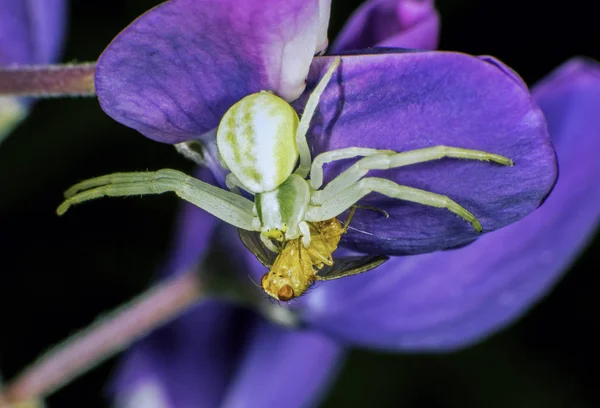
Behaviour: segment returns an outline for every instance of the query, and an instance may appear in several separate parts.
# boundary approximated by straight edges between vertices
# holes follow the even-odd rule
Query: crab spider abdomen
[[[226,166],[237,178],[249,192],[257,194],[274,190],[288,178],[296,166],[299,155],[296,143],[296,132],[299,121],[298,115],[286,101],[270,92],[262,91],[247,96],[232,106],[224,115],[219,125],[217,133],[217,147],[222,161]]]
[[[256,195],[255,202],[258,217],[261,224],[261,233],[269,238],[280,241],[298,238],[301,235],[299,225],[304,219],[305,215],[310,199],[310,191],[308,182],[296,174],[292,174],[276,190]]]

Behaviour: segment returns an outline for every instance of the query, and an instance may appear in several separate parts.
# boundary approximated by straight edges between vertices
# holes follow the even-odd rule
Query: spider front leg
[[[312,197],[312,204],[320,204],[325,201],[324,197],[330,197],[343,190],[348,186],[356,183],[371,170],[383,170],[401,167],[446,158],[453,158],[494,162],[506,166],[513,166],[512,160],[503,156],[483,151],[444,146],[436,146],[428,148],[419,149],[398,153],[389,153],[390,151],[381,150],[378,155],[373,153],[369,155],[360,153],[351,155],[352,151],[368,150],[354,148],[340,149],[339,158],[334,156],[336,151],[323,153],[322,155],[329,155],[322,159],[318,155],[314,162],[320,165],[331,161],[363,155],[369,156],[359,160],[335,178],[320,191],[315,192]],[[312,169],[317,170],[316,174],[322,174],[322,169]],[[327,161],[328,157],[332,159]]]
[[[278,253],[280,252],[280,248],[275,245],[271,240],[264,235],[262,234],[259,235],[261,241],[271,252]]]
[[[167,192],[173,192],[183,199],[210,213],[220,219],[238,228],[252,231],[254,218],[252,210],[254,206],[253,202],[241,196],[206,183],[175,170],[165,169],[154,172],[117,173],[87,180],[77,184],[66,191],[65,195],[66,199],[56,210],[59,215],[64,214],[70,206],[94,199],[109,196],[113,197],[149,194],[161,194]]]
[[[312,163],[310,174],[310,181],[311,187],[315,190],[319,189],[323,182],[323,166],[328,163],[335,161],[362,156],[370,156],[378,154],[398,154],[394,151],[369,148],[349,147],[325,152],[316,156]]]
[[[376,192],[390,197],[438,208],[444,208],[454,213],[469,222],[478,233],[482,231],[481,225],[474,215],[456,202],[446,196],[410,187],[401,185],[387,179],[370,177],[362,179],[358,182],[332,194],[321,196],[323,201],[321,205],[312,207],[307,211],[306,218],[310,221],[320,221],[335,217],[342,213],[369,193]]]
[[[296,143],[299,155],[300,164],[294,173],[305,179],[309,172],[311,165],[311,153],[306,138],[310,123],[323,92],[330,81],[335,71],[341,63],[341,57],[337,57],[333,61],[324,75],[321,79],[318,84],[309,97],[307,102],[296,132]]]

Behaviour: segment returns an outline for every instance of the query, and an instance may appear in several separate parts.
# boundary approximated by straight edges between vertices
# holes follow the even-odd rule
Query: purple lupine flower
[[[343,50],[362,49],[375,46],[387,47],[399,47],[421,49],[435,49],[437,46],[439,30],[439,15],[435,9],[433,0],[371,0],[365,2],[350,18],[331,46],[331,52],[336,53]]]
[[[56,61],[62,46],[66,21],[66,0],[0,0],[0,67],[23,65],[47,64]],[[22,98],[0,97],[0,142],[24,118],[27,113],[29,101]]]
[[[420,260],[460,253],[467,249],[395,259],[377,270],[361,276],[321,285],[286,309],[302,328],[288,329],[276,326],[259,316],[216,300],[202,303],[171,324],[159,329],[132,349],[117,382],[116,396],[121,406],[169,407],[307,405],[316,400],[334,371],[342,352],[340,344],[366,344],[393,349],[449,349],[474,341],[520,313],[540,292],[530,291],[509,307],[496,302],[499,294],[508,292],[519,279],[505,281],[492,270],[460,270],[454,275],[445,273],[448,260],[440,259],[438,269],[421,270]],[[442,161],[384,173],[385,178],[446,194],[474,210],[487,232],[512,223],[534,210],[552,187],[556,174],[553,149],[548,140],[543,117],[519,78],[510,69],[490,58],[476,58],[454,53],[410,52],[372,50],[343,58],[341,71],[325,92],[309,135],[313,156],[327,150],[351,146],[364,146],[402,151],[441,144],[482,149],[509,156],[518,164],[513,168],[500,168],[480,163]],[[146,13],[118,36],[98,61],[96,85],[101,106],[113,118],[158,141],[175,143],[201,137],[215,128],[224,112],[242,96],[270,88],[300,107],[322,72],[328,57],[311,58],[324,49],[329,2],[286,1],[280,2],[172,0]],[[390,213],[390,220],[373,213],[358,214],[343,244],[363,252],[398,254],[427,252],[466,244],[478,237],[459,220],[437,210],[379,199],[367,202]],[[182,271],[212,253],[225,250],[233,268],[258,278],[265,270],[241,244],[235,230],[194,207],[186,206],[175,254],[165,269],[166,275]],[[406,26],[414,27],[435,13],[430,3],[422,3],[430,11]],[[475,311],[496,304],[502,307],[481,318]],[[200,170],[198,177],[215,182],[207,170]],[[415,49],[422,46],[426,30],[414,42]],[[333,165],[326,174],[326,181],[340,170]],[[355,38],[351,28],[345,38]]]
[[[384,177],[403,184],[449,196],[466,207],[474,210],[486,231],[492,231],[516,221],[537,208],[554,183],[556,176],[554,152],[547,135],[543,116],[532,100],[524,84],[510,69],[489,57],[479,58],[457,53],[388,51],[383,53],[371,50],[344,57],[341,67],[322,97],[307,138],[314,156],[322,152],[347,147],[365,147],[403,151],[438,145],[456,146],[489,151],[509,157],[520,165],[510,168],[481,163],[446,160],[386,172]],[[329,3],[325,1],[291,1],[271,0],[274,4],[207,0],[174,0],[158,6],[135,21],[117,37],[99,58],[96,73],[96,89],[101,107],[113,118],[158,141],[176,143],[198,138],[214,129],[227,109],[246,95],[266,89],[273,90],[302,109],[306,99],[332,57],[311,57],[324,49]],[[353,219],[353,230],[344,237],[344,244],[360,251],[396,255],[427,252],[464,245],[480,235],[448,211],[371,196],[363,202],[391,214],[389,219],[374,211],[360,211]],[[340,171],[340,165],[330,165],[325,172],[325,183]]]

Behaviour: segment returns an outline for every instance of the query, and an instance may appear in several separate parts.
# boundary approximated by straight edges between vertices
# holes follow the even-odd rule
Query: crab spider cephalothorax
[[[269,91],[264,91],[246,96],[231,107],[224,115],[217,130],[217,148],[221,165],[229,170],[226,180],[229,191],[211,185],[175,170],[165,169],[154,172],[117,173],[87,180],[72,186],[65,194],[66,199],[56,210],[61,215],[72,205],[103,196],[125,196],[171,192],[239,229],[260,232],[261,241],[273,252],[279,252],[283,243],[298,239],[306,249],[311,245],[311,225],[333,219],[351,207],[366,195],[375,192],[394,198],[446,209],[465,219],[479,232],[482,228],[476,217],[449,197],[399,184],[383,178],[365,177],[370,170],[395,168],[445,158],[469,159],[494,162],[509,166],[514,165],[509,158],[483,151],[444,146],[436,146],[403,152],[357,147],[351,147],[321,153],[312,160],[306,137],[310,122],[323,92],[341,61],[340,57],[333,60],[325,74],[309,97],[301,120],[289,103]],[[323,166],[331,161],[362,157],[323,187]],[[254,196],[254,202],[239,194],[239,187]]]

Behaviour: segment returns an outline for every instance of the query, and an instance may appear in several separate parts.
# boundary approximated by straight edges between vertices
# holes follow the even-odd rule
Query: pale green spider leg
[[[395,187],[391,189],[390,184],[372,181],[381,179],[372,178],[360,180],[371,170],[378,169],[390,169],[445,158],[457,158],[496,162],[503,165],[512,166],[514,162],[506,157],[482,151],[443,146],[436,146],[429,148],[420,149],[398,153],[391,153],[382,150],[380,154],[373,154],[371,151],[359,148],[349,148],[338,151],[326,152],[316,157],[313,166],[313,170],[317,176],[313,187],[319,187],[317,182],[322,181],[322,165],[331,161],[358,156],[370,155],[359,160],[325,186],[322,190],[314,192],[311,198],[311,204],[323,207],[331,205],[337,208],[343,206],[341,202],[337,204],[334,199],[339,194],[348,194],[352,191],[359,196],[356,200],[358,200],[371,191],[362,194],[361,189],[356,191],[348,188],[362,182],[362,188],[367,190],[376,191],[389,196],[441,208],[446,208],[470,222],[477,231],[481,231],[481,226],[474,216],[468,211],[446,196],[398,185],[390,181]],[[337,211],[324,208],[320,211],[315,208],[310,216],[321,217],[320,212],[328,214]]]
[[[473,214],[448,197],[446,196],[398,184],[390,180],[379,178],[371,177],[362,179],[357,183],[346,188],[332,196],[323,196],[324,202],[319,206],[313,206],[307,211],[306,216],[307,220],[312,221],[320,221],[329,219],[337,216],[345,211],[358,201],[371,192],[376,192],[392,198],[413,202],[428,206],[439,208],[444,208],[456,214],[470,223],[477,232],[482,232],[482,226]]]
[[[280,249],[268,238],[263,234],[260,234],[260,239],[261,241],[271,252],[278,253],[280,252]]]
[[[355,183],[371,170],[382,170],[396,168],[446,158],[454,158],[485,161],[490,161],[507,166],[513,166],[513,161],[506,157],[482,151],[444,146],[437,146],[397,153],[386,150],[380,150],[381,154],[372,154],[359,160],[331,181],[320,191],[315,192],[312,197],[312,204],[318,204],[324,201],[320,197],[326,195],[332,195]],[[352,152],[355,156],[365,156],[362,148],[346,148],[338,151],[325,152],[318,156],[312,169],[322,175],[322,168],[317,169],[318,164],[339,160],[333,155],[338,155],[340,159],[353,157]],[[322,154],[324,158],[319,158]]]
[[[321,96],[332,77],[335,71],[341,63],[341,58],[337,57],[333,61],[326,72],[310,95],[307,102],[296,132],[296,143],[299,155],[299,165],[295,173],[303,178],[307,178],[311,165],[311,154],[306,137],[310,124],[310,122],[318,105]]]
[[[241,195],[241,190],[239,189],[244,189],[243,185],[237,177],[232,173],[228,173],[225,178],[225,182],[226,186],[230,191],[239,195]]]
[[[164,169],[154,172],[117,173],[99,177],[84,181],[73,186],[65,194],[66,200],[58,207],[57,212],[60,215],[64,214],[70,206],[90,200],[107,196],[127,196],[149,194],[161,194],[167,192],[173,192],[181,198],[195,205],[222,220],[238,228],[252,231],[255,217],[253,213],[254,203],[241,196],[206,183],[175,170],[169,169]]]
[[[313,159],[310,175],[310,182],[311,186],[314,190],[318,190],[321,186],[323,182],[323,165],[335,161],[352,158],[360,156],[369,156],[379,154],[396,154],[397,152],[390,150],[385,150],[369,148],[364,148],[353,147],[349,148],[346,148],[329,151],[320,154]]]

